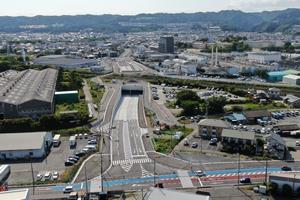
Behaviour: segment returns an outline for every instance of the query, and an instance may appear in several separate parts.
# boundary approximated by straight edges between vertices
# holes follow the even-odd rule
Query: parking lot
[[[65,162],[68,158],[70,156],[75,154],[75,152],[79,151],[86,146],[88,142],[88,138],[76,139],[77,143],[76,148],[70,149],[69,142],[69,137],[61,137],[61,143],[59,147],[53,147],[52,145],[51,151],[45,159],[37,161],[32,161],[32,166],[34,174],[35,180],[37,180],[37,175],[39,174],[43,175],[42,181],[45,180],[44,176],[47,172],[51,172],[51,176],[50,180],[52,180],[52,174],[57,171],[59,175],[63,173],[66,168],[65,166]],[[21,184],[32,183],[31,161],[24,163],[8,163],[11,167],[11,174],[8,181],[9,185],[14,184]]]

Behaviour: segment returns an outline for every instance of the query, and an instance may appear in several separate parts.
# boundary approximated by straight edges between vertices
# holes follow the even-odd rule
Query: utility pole
[[[33,195],[35,194],[35,183],[34,178],[33,165],[31,161],[31,167],[32,181]]]
[[[265,182],[267,188],[268,186],[268,159],[266,159],[265,166]]]
[[[154,183],[154,188],[156,184],[156,161],[154,157],[154,181],[153,179]]]
[[[238,175],[238,177],[237,184],[239,188],[240,178],[240,150],[239,148],[238,157],[238,164],[237,162],[238,166],[238,171],[237,169]]]
[[[86,168],[86,164],[85,167],[85,185],[86,191],[86,195],[88,195],[88,186],[87,177]]]

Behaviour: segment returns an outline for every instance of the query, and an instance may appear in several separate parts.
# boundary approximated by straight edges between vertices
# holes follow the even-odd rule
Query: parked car
[[[86,153],[82,151],[78,151],[80,152],[76,152],[75,155],[81,157],[83,157]]]
[[[296,146],[300,146],[300,141],[297,140],[295,144]]]
[[[88,141],[88,144],[93,145],[93,144],[97,144],[97,141],[95,140],[92,140]]]
[[[248,177],[244,177],[240,179],[240,183],[251,183],[251,179]]]
[[[73,186],[66,186],[63,191],[63,193],[71,193],[73,190]]]
[[[73,155],[69,156],[78,160],[80,160],[80,157],[75,155]]]
[[[75,164],[76,163],[70,160],[66,160],[68,161],[65,161],[65,166],[71,166]]]
[[[43,175],[41,174],[37,174],[37,178],[36,179],[37,181],[41,181],[43,179]]]
[[[283,171],[292,171],[292,168],[287,166],[284,166],[280,169]]]
[[[217,145],[218,141],[217,138],[212,138],[209,143],[209,145]]]
[[[68,159],[69,161],[73,161],[75,163],[79,162],[78,161],[76,158],[70,157]]]
[[[88,134],[86,132],[84,135],[85,140],[86,139],[88,139]]]
[[[50,180],[52,175],[51,172],[46,172],[44,176],[45,181],[46,180]]]
[[[198,143],[194,142],[193,142],[191,146],[193,148],[197,148],[198,147]]]
[[[59,176],[59,173],[58,172],[54,172],[52,178],[53,176],[53,180],[57,180]]]
[[[83,139],[83,135],[81,134],[78,135],[79,139]]]

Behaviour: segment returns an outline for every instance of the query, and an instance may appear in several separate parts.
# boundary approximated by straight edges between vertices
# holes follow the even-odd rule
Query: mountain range
[[[124,32],[157,30],[163,28],[167,24],[172,24],[176,23],[198,25],[195,27],[199,27],[210,25],[222,27],[224,30],[239,31],[275,32],[285,32],[290,30],[293,25],[300,25],[300,9],[285,9],[287,10],[258,12],[249,13],[236,10],[229,10],[217,12],[178,13],[174,14],[163,13],[149,14],[142,14],[131,16],[127,15],[79,15],[69,16],[71,15],[55,16],[14,17],[4,16],[0,16],[0,32],[19,32],[23,31],[40,32],[57,32],[78,31],[86,29],[90,29],[95,31],[108,32]]]

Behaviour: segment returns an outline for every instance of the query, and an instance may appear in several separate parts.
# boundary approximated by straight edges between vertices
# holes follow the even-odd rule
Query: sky
[[[300,0],[0,0],[1,5],[0,10],[0,16],[24,16],[47,15],[66,15],[89,14],[110,14],[133,15],[143,13],[154,13],[161,12],[172,13],[185,12],[189,13],[193,12],[208,11],[233,10],[232,9],[245,11],[248,12],[252,12],[268,10],[280,10],[288,8],[300,8]]]

